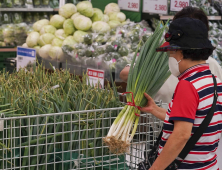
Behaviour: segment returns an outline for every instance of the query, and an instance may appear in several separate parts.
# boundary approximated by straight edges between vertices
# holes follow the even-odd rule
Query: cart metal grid
[[[5,118],[4,117],[0,118],[0,170],[10,170],[78,170],[82,169],[87,170],[112,170],[116,169],[121,170],[136,169],[138,163],[144,159],[144,152],[148,151],[150,145],[154,144],[156,138],[160,130],[162,123],[149,113],[143,114],[141,116],[139,125],[128,154],[118,156],[111,154],[102,141],[103,137],[106,136],[111,125],[122,108],[111,108],[107,109],[104,109],[58,113],[53,113],[40,115]]]

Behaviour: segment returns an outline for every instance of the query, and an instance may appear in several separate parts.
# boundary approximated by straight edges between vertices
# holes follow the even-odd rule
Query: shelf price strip
[[[168,10],[167,4],[167,0],[143,0],[143,12],[146,13],[162,14],[167,14],[167,8]]]

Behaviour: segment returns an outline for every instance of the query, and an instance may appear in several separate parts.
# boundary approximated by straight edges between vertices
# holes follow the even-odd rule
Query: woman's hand
[[[158,170],[152,167],[150,167],[149,170]]]
[[[148,101],[146,106],[142,108],[141,109],[142,112],[151,113],[158,107],[153,99],[146,93],[144,93],[144,95],[147,99]]]
[[[163,108],[157,106],[154,100],[146,93],[144,93],[144,95],[147,99],[148,101],[146,106],[142,108],[141,109],[142,112],[150,113],[161,120],[164,121],[166,114],[167,110]]]

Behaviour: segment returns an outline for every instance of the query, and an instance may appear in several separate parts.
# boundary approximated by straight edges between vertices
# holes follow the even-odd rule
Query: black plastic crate
[[[4,61],[5,61],[6,58],[16,58],[17,54],[17,52],[15,51],[1,51],[0,54],[0,63]],[[2,49],[1,47],[0,49]]]

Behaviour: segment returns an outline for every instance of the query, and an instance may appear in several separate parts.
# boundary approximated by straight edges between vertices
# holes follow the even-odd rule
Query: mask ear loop
[[[177,63],[179,64],[182,60],[182,59]],[[176,49],[176,51],[177,51],[177,50]]]

